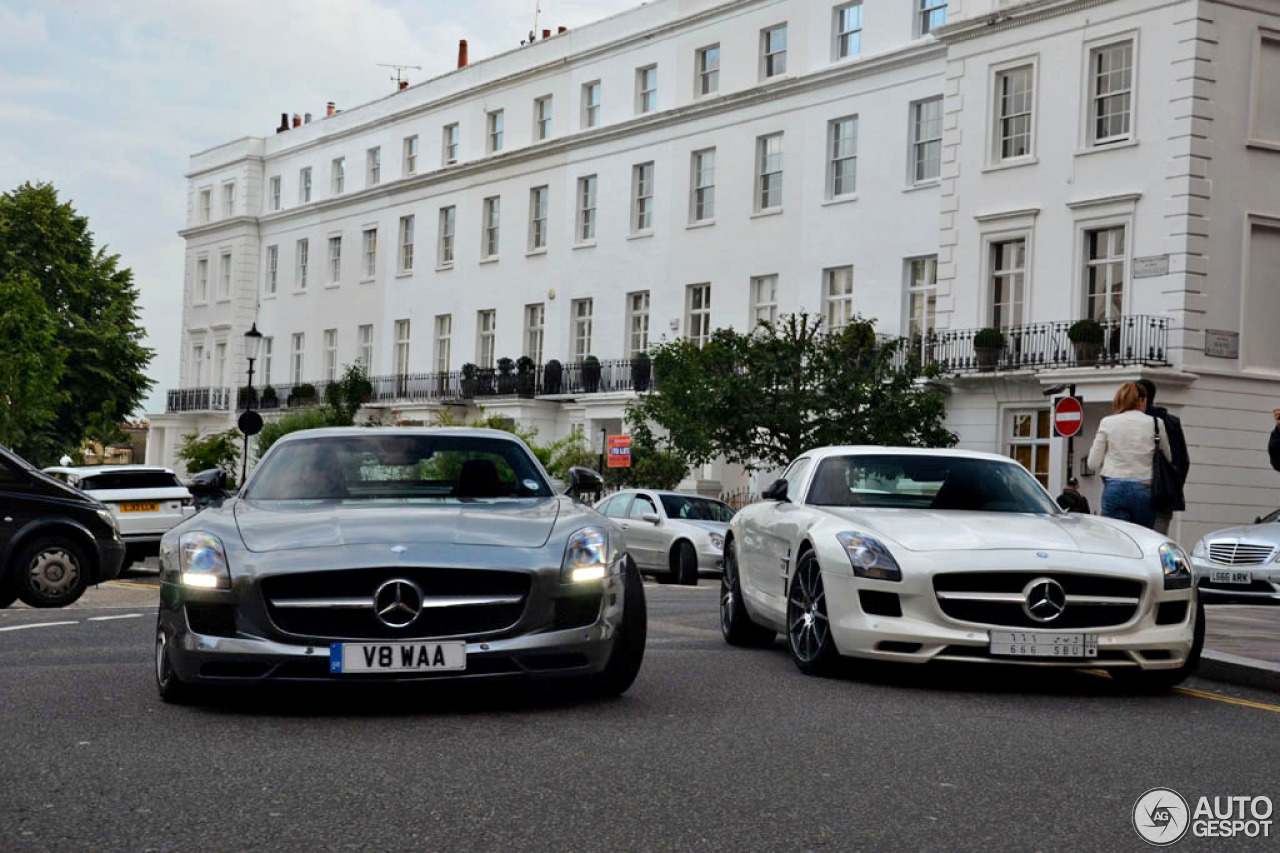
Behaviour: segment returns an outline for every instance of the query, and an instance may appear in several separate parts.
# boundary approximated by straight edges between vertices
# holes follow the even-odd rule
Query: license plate
[[[1018,657],[1074,658],[1096,658],[1098,653],[1097,636],[1092,634],[1075,633],[1013,632],[991,631],[990,636],[990,654]]]
[[[461,671],[466,669],[466,646],[464,642],[398,642],[394,643],[331,643],[330,648],[330,673],[437,671]]]
[[[1248,585],[1252,583],[1252,572],[1216,569],[1211,571],[1211,581],[1214,583]]]
[[[147,512],[157,512],[159,507],[157,502],[128,502],[119,504],[119,511],[122,513]]]

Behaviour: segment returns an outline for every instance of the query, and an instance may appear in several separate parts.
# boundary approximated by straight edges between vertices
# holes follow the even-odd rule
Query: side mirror
[[[787,498],[788,482],[784,479],[777,479],[767,488],[761,494],[761,498],[767,500],[785,502]]]
[[[603,488],[603,482],[601,476],[593,470],[583,467],[571,467],[569,471],[569,483],[565,493],[572,496],[587,492],[600,492]]]
[[[641,516],[641,520],[656,525],[660,523],[660,516],[655,513],[645,513]]]

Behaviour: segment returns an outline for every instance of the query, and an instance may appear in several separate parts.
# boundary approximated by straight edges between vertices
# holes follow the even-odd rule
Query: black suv
[[[58,607],[70,604],[81,596],[88,586],[118,577],[126,550],[113,515],[100,501],[39,471],[5,448],[0,447],[0,607],[7,607],[19,598],[32,607]]]

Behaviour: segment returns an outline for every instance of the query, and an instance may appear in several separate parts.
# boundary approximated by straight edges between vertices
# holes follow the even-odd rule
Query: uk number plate
[[[1096,658],[1098,653],[1097,636],[1093,634],[1073,633],[1017,632],[990,631],[990,651],[992,655],[1020,657],[1071,658]]]
[[[154,512],[158,511],[158,503],[152,502],[126,502],[119,505],[120,513],[145,512]]]
[[[1252,576],[1251,572],[1219,569],[1211,570],[1211,581],[1214,583],[1248,585],[1252,583]]]
[[[466,669],[466,648],[464,642],[396,642],[392,643],[331,643],[330,648],[330,673],[401,672],[426,671],[461,671]]]

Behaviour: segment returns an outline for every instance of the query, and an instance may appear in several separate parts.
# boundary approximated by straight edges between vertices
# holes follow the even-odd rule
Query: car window
[[[4,460],[0,458],[0,484],[11,488],[22,484],[26,478],[22,476],[22,473],[12,467]]]
[[[708,498],[682,495],[662,494],[660,499],[667,516],[674,519],[730,522],[735,512],[727,505],[719,501]]]
[[[644,495],[637,494],[634,499],[631,505],[628,517],[634,519],[640,519],[644,515],[650,513],[657,515],[657,507],[650,498]]]
[[[800,498],[800,484],[813,460],[803,457],[794,461],[784,473],[783,477],[788,482],[787,497],[790,502],[798,502]]]
[[[632,494],[629,493],[616,496],[610,500],[609,505],[605,514],[610,517],[621,518],[627,517],[627,512],[632,500]]]
[[[180,483],[174,474],[162,471],[122,471],[120,472],[105,472],[82,478],[78,484],[79,488],[87,491],[102,490],[150,489],[161,489],[181,487]]]

